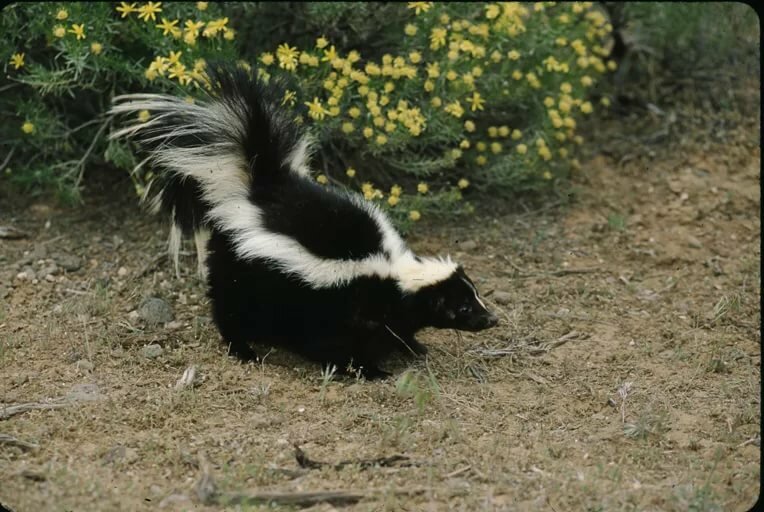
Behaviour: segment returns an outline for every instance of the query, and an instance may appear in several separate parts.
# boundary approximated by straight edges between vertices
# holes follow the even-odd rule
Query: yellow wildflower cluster
[[[363,144],[375,155],[390,155],[424,133],[428,126],[437,126],[436,137],[447,126],[449,135],[438,139],[442,141],[456,133],[454,145],[439,149],[443,164],[450,167],[461,158],[465,165],[484,166],[500,158],[513,158],[527,166],[543,165],[537,175],[549,179],[557,173],[563,161],[571,162],[572,145],[584,141],[575,131],[578,117],[593,112],[593,104],[585,99],[585,91],[595,85],[598,76],[616,65],[607,61],[602,39],[611,30],[604,15],[590,2],[524,4],[513,2],[481,4],[472,15],[455,15],[448,4],[409,1],[410,20],[401,28],[410,43],[401,55],[385,54],[378,60],[363,60],[358,52],[341,53],[324,35],[317,39],[313,48],[297,48],[286,42],[259,56],[259,63],[271,72],[290,73],[303,80],[305,98],[297,100],[295,91],[287,91],[282,104],[307,106],[307,118],[341,133],[350,143]],[[486,127],[486,119],[513,110],[515,101],[535,101],[536,97],[545,107],[543,118],[532,118],[522,130],[498,122]],[[367,199],[381,199],[385,194],[367,182],[361,189]],[[390,208],[400,204],[400,187],[395,185],[385,201]],[[460,190],[469,187],[470,179],[462,176],[455,187]],[[538,33],[550,33],[548,45],[538,44]],[[423,182],[417,188],[418,194],[427,194],[430,184]],[[506,77],[512,84],[503,83],[496,77]]]

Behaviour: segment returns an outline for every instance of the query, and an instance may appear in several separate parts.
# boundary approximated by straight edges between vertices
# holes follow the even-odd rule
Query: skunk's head
[[[439,328],[449,328],[468,331],[479,331],[493,327],[498,323],[498,318],[487,309],[473,283],[466,274],[461,266],[458,266],[448,277],[428,286],[422,288],[415,292],[413,299],[416,303],[422,321],[428,326]]]

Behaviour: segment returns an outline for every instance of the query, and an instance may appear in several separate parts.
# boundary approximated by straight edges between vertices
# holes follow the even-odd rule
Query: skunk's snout
[[[499,321],[498,317],[492,313],[488,312],[488,317],[486,320],[486,327],[484,328],[491,328],[497,325]]]

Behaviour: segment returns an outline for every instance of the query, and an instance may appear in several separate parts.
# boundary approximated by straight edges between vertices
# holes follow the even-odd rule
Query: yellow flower
[[[56,17],[56,19],[62,21],[68,18],[69,15],[67,10],[65,9],[61,9],[57,12]]]
[[[516,129],[512,131],[512,139],[514,140],[518,140],[522,137],[522,133],[521,130],[517,129]]]
[[[416,210],[411,210],[409,213],[409,219],[416,222],[416,221],[420,220],[421,216],[420,212]]]
[[[518,51],[514,50],[512,50],[508,52],[507,56],[509,59],[514,61],[519,60],[519,59],[521,55]]]
[[[464,189],[468,187],[469,187],[470,183],[467,179],[463,178],[459,180],[457,184],[460,189]]]
[[[53,33],[55,37],[62,38],[66,35],[66,31],[65,27],[58,25],[53,29]]]
[[[422,56],[420,52],[415,51],[410,53],[409,54],[409,59],[412,63],[416,64],[422,61]]]
[[[546,170],[542,175],[545,180],[550,180],[552,179],[552,175],[550,171]]]
[[[90,47],[91,53],[95,54],[93,55],[98,55],[102,52],[103,48],[102,44],[98,42],[93,42]]]
[[[387,201],[390,206],[393,207],[398,204],[400,200],[399,197],[392,195],[390,196],[389,196]]]
[[[478,166],[484,166],[487,162],[487,158],[483,155],[478,155],[475,160]]]
[[[433,2],[408,2],[408,9],[414,9],[416,16],[423,12],[427,12],[432,6]]]
[[[360,53],[355,50],[351,50],[348,54],[347,59],[350,63],[354,63],[358,62],[361,58],[361,57]]]
[[[391,187],[390,194],[391,196],[396,197],[400,196],[402,192],[402,188],[397,185],[395,185]]]
[[[421,194],[425,194],[427,193],[429,189],[427,184],[423,182],[420,182],[417,186],[417,191]]]
[[[433,107],[438,108],[442,105],[442,101],[441,98],[436,96],[431,99],[431,102],[430,102]]]
[[[324,119],[325,115],[329,113],[322,105],[320,101],[316,96],[312,102],[305,102],[305,104],[309,109],[308,115],[312,118],[319,121]]]
[[[326,62],[330,62],[330,63],[338,57],[336,51],[334,44],[327,50],[323,51],[324,55],[321,60],[321,61]]]
[[[423,85],[426,92],[431,92],[433,91],[435,87],[434,83],[430,80],[426,80]]]
[[[325,37],[321,36],[316,41],[316,47],[320,49],[324,48],[329,44],[327,39]]]
[[[469,149],[471,145],[470,141],[466,139],[464,139],[460,142],[459,146],[460,148],[465,149]]]
[[[181,85],[185,85],[191,82],[191,77],[187,73],[185,65],[179,62],[169,69],[168,77],[171,78],[177,78],[177,79]]]
[[[186,33],[187,32],[192,32],[196,35],[200,29],[204,26],[205,22],[201,21],[195,22],[192,20],[186,20],[184,23]]]
[[[503,148],[501,144],[497,142],[493,142],[490,146],[490,149],[492,153],[497,154],[501,153]]]
[[[156,13],[157,13],[162,11],[161,6],[162,2],[150,2],[150,1],[136,10],[139,12],[138,18],[143,20],[147,22],[148,20],[155,21],[156,19]]]
[[[144,122],[145,122],[150,118],[150,114],[148,110],[141,110],[137,116],[139,121],[143,123]]]
[[[517,144],[516,150],[519,154],[523,155],[527,153],[528,147],[527,149],[527,145],[523,144],[519,144],[518,146]]]
[[[373,133],[373,129],[370,127],[365,127],[362,132],[364,137],[367,138],[367,139],[372,137]]]
[[[447,105],[444,109],[446,112],[458,118],[462,116],[464,112],[464,110],[459,101],[455,101]]]
[[[547,146],[543,146],[538,148],[538,152],[539,156],[541,156],[544,161],[549,161],[552,157],[551,152]]]
[[[267,66],[273,63],[275,59],[273,55],[274,54],[272,54],[268,52],[264,52],[260,57],[260,61]]]
[[[485,151],[487,147],[485,143],[481,141],[480,141],[476,143],[476,150],[479,152],[483,152]]]
[[[213,37],[220,31],[224,31],[228,22],[229,21],[227,17],[209,21],[206,27],[202,33],[203,36],[208,38]]]
[[[572,93],[572,87],[570,83],[566,82],[565,82],[561,84],[560,89],[563,93],[568,94]]]
[[[600,102],[603,106],[608,107],[610,106],[610,99],[606,97],[602,97],[600,101]]]
[[[198,37],[196,33],[190,31],[186,31],[183,35],[183,39],[186,44],[191,47],[195,46]],[[177,36],[174,32],[173,35],[174,37],[178,37]]]
[[[474,132],[476,128],[474,122],[470,120],[466,120],[464,124],[464,127],[467,132]]]
[[[489,4],[491,5],[486,6],[486,18],[489,19],[494,19],[498,17],[500,13],[500,9],[498,5],[494,4]]]
[[[512,74],[512,78],[515,80],[521,80],[523,77],[523,75],[521,71],[519,70],[515,70]]]
[[[35,130],[35,126],[32,122],[28,121],[26,121],[22,124],[21,129],[22,131],[27,134],[32,134]]]
[[[592,112],[593,111],[593,107],[591,103],[591,102],[588,101],[583,103],[580,107],[580,109],[583,113],[588,114]]]
[[[346,170],[346,175],[351,178],[355,177],[356,173],[356,170],[351,167]]]
[[[320,184],[325,185],[328,183],[328,179],[325,175],[321,174],[320,174],[316,177],[316,181]]]
[[[76,25],[78,24],[72,24],[72,28],[67,32],[75,34],[77,40],[84,39],[86,36],[84,32],[84,24]]]
[[[610,59],[607,63],[607,68],[612,71],[614,71],[617,69],[617,65],[615,61],[611,60]]]
[[[591,77],[587,76],[583,76],[580,80],[583,86],[588,87],[592,85],[593,81]]]
[[[459,159],[462,155],[462,151],[458,148],[452,148],[449,153],[451,157],[455,160]]]
[[[387,142],[387,136],[383,134],[378,134],[375,140],[375,142],[379,145],[385,145]]]
[[[412,24],[407,24],[404,29],[404,33],[409,36],[413,36],[417,33],[417,29],[418,30],[416,26]]]
[[[291,106],[295,105],[296,99],[296,91],[286,90],[283,97],[281,104],[281,105],[285,105],[288,104]]]
[[[175,26],[180,22],[177,20],[170,21],[163,17],[161,24],[155,26],[163,30],[163,36],[168,36],[166,35],[171,34],[175,37],[176,33],[180,34],[180,30]]]
[[[170,65],[178,64],[182,53],[181,51],[176,52],[172,51],[170,51],[170,55],[167,59],[167,64]]]
[[[473,92],[472,96],[469,100],[471,104],[471,110],[473,111],[480,110],[484,110],[484,106],[485,101],[482,99],[481,95],[477,92]]]
[[[24,59],[25,55],[22,51],[22,53],[14,53],[11,58],[10,63],[17,70],[24,66]]]
[[[208,5],[209,2],[200,2],[202,1],[196,3],[197,10],[204,11],[207,9]]]
[[[385,121],[383,117],[376,117],[373,119],[373,123],[376,127],[380,128],[384,127],[385,123]]]
[[[551,96],[547,96],[544,100],[543,102],[546,107],[549,108],[553,106],[555,102],[554,101],[554,100]]]
[[[348,115],[352,118],[354,119],[360,116],[361,112],[359,108],[357,107],[351,107],[348,111]]]
[[[296,70],[298,60],[299,52],[296,47],[292,48],[286,43],[284,43],[277,48],[276,55],[279,61],[279,67],[290,71]]]
[[[458,74],[453,70],[449,70],[446,74],[446,78],[450,81],[451,81],[455,80],[458,76]]]
[[[132,3],[128,4],[127,2],[120,2],[120,6],[116,7],[116,11],[121,12],[121,18],[125,18],[131,13],[137,11],[136,7],[136,3]]]
[[[391,133],[396,130],[397,126],[396,124],[391,122],[387,122],[386,124],[385,122],[384,128],[386,132]]]
[[[430,41],[431,41],[430,48],[435,51],[445,45],[446,41],[447,29],[440,27],[436,27],[431,30]]]

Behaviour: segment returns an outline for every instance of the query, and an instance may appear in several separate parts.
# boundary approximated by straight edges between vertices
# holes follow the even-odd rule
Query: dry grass
[[[209,317],[208,305],[190,257],[179,281],[162,258],[163,227],[128,204],[110,208],[54,212],[37,205],[19,211],[17,227],[32,234],[32,239],[2,242],[3,280],[14,287],[0,310],[0,402],[51,404],[87,383],[99,399],[27,411],[0,420],[0,502],[17,510],[140,510],[159,506],[172,510],[259,510],[274,502],[288,509],[333,510],[325,501],[348,510],[748,510],[759,494],[760,399],[758,149],[695,152],[649,165],[636,158],[619,169],[603,158],[591,161],[575,207],[532,216],[504,215],[477,219],[461,227],[434,227],[411,242],[421,253],[438,252],[470,237],[479,244],[475,251],[457,255],[504,319],[500,327],[479,335],[430,331],[422,336],[431,349],[427,360],[390,362],[393,379],[372,383],[340,377],[282,351],[271,351],[262,364],[243,365],[227,357]],[[38,243],[58,237],[57,248],[85,256],[83,269],[51,282],[17,282],[13,265]],[[176,323],[169,327],[148,327],[129,314],[149,295],[163,296],[175,307]],[[159,358],[145,358],[142,347],[155,342],[164,348]],[[625,222],[613,222],[609,204],[626,213]],[[689,234],[702,242],[700,248],[686,245]],[[300,463],[295,444],[313,464]],[[39,227],[51,218],[50,231]]]

